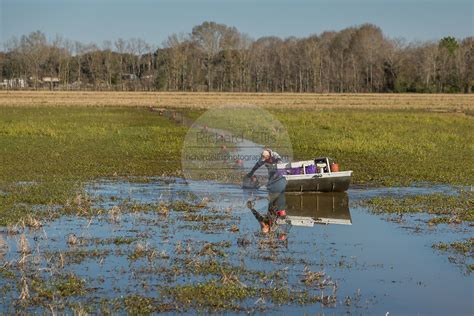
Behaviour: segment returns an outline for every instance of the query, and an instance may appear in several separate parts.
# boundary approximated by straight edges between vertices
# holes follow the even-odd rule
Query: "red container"
[[[331,172],[339,172],[339,165],[336,163],[331,163],[330,166]]]

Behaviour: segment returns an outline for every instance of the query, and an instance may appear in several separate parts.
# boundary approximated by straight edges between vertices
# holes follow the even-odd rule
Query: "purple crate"
[[[316,166],[314,165],[308,165],[310,166],[306,166],[305,169],[306,174],[315,174],[316,172]]]
[[[297,167],[295,168],[291,168],[291,171],[290,171],[292,175],[298,175],[302,174],[303,168],[301,167]]]
[[[278,175],[283,176],[288,174],[287,170],[285,169],[277,169],[277,171]]]

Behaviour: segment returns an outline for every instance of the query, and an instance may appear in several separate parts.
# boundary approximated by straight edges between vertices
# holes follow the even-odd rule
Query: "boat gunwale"
[[[316,179],[314,180],[329,178],[335,178],[352,177],[353,170],[348,170],[350,171],[345,171],[322,173],[307,174],[291,175],[283,175],[284,178],[288,180],[303,180]]]

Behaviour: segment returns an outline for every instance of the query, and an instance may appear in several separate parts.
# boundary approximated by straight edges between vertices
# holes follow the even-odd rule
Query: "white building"
[[[0,83],[0,86],[6,88],[10,89],[19,88],[25,88],[26,86],[26,82],[24,79],[18,78],[14,78],[12,79],[4,79],[3,82]]]

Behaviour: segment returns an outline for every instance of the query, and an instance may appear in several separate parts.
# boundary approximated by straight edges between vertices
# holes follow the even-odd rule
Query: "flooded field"
[[[264,212],[269,207],[265,190],[244,191],[238,186],[208,182],[190,183],[178,178],[148,178],[144,179],[106,179],[89,183],[86,188],[87,196],[79,197],[85,213],[79,216],[65,216],[39,227],[4,229],[0,234],[2,263],[0,285],[2,296],[1,312],[29,311],[34,312],[65,311],[111,312],[125,310],[132,312],[220,311],[243,312],[267,311],[336,314],[348,312],[356,314],[382,314],[395,311],[402,314],[457,315],[469,314],[472,310],[472,275],[467,275],[464,265],[433,249],[431,245],[441,240],[448,241],[472,237],[473,227],[465,224],[436,226],[435,230],[426,225],[422,215],[408,215],[398,222],[388,217],[371,214],[361,201],[378,196],[432,193],[433,190],[456,195],[456,190],[446,186],[427,188],[390,188],[384,189],[352,188],[347,194],[319,193],[285,195],[288,214],[315,218],[331,224],[315,224],[311,227],[282,224],[271,234],[261,234],[259,224],[245,204],[250,198],[258,211]]]
[[[354,110],[336,110],[329,112],[331,124],[319,124],[317,112],[278,112],[249,114],[249,107],[229,115],[229,107],[220,113],[165,110],[121,108],[13,108],[1,108],[0,122],[0,269],[0,314],[9,313],[143,314],[162,312],[218,313],[343,314],[372,314],[469,315],[473,312],[474,224],[471,155],[464,139],[472,124],[471,118],[458,113],[448,114],[402,111],[370,112]],[[270,146],[291,161],[328,155],[340,158],[341,170],[354,170],[353,183],[345,193],[288,193],[277,196],[289,216],[275,220],[269,212],[275,200],[265,186],[252,190],[242,190],[242,178],[253,166],[265,147]],[[265,234],[260,216],[275,223]],[[264,178],[268,172],[263,168],[254,174]],[[431,137],[440,127],[445,137]],[[397,126],[398,131],[387,133],[387,125]],[[444,164],[449,157],[455,157],[456,164]],[[429,126],[418,133],[420,123]],[[401,160],[417,162],[408,166]]]

